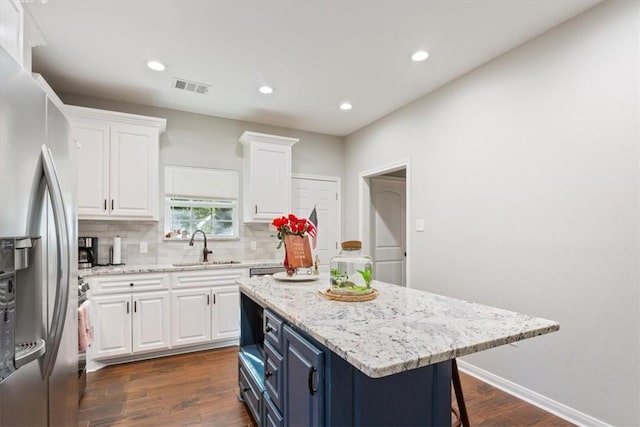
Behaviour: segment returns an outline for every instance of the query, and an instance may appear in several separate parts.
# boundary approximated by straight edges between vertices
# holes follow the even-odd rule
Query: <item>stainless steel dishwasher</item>
[[[271,276],[276,273],[280,272],[284,272],[285,270],[283,266],[272,266],[268,267],[250,267],[249,272],[250,277]]]

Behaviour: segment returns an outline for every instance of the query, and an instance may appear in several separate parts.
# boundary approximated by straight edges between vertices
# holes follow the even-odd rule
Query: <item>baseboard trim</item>
[[[611,425],[584,413],[510,381],[496,375],[459,359],[457,359],[459,370],[495,387],[518,398],[570,422],[579,426],[600,427],[612,427]]]
[[[222,341],[212,342],[204,344],[179,347],[148,352],[100,359],[94,359],[88,358],[87,363],[87,372],[94,372],[107,366],[157,358],[201,351],[216,349],[231,346],[239,346],[239,338],[234,338]]]

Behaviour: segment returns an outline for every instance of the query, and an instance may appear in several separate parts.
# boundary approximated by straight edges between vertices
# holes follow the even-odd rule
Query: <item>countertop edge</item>
[[[78,277],[85,278],[100,276],[124,274],[137,274],[165,272],[198,271],[211,270],[234,269],[241,268],[245,269],[257,267],[277,267],[282,265],[282,261],[259,260],[254,261],[241,261],[237,263],[182,266],[182,265],[177,266],[172,264],[116,266],[94,267],[86,269],[78,269]]]

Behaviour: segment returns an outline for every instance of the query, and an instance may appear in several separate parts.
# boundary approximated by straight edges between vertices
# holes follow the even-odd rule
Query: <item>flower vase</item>
[[[295,274],[296,270],[296,268],[293,268],[289,266],[287,255],[286,246],[285,247],[285,257],[283,263],[287,276],[291,277],[292,276]]]

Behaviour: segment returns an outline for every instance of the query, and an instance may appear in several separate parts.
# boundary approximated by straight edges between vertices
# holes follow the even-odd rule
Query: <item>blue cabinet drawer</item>
[[[264,405],[264,417],[262,427],[284,427],[284,418],[281,413],[275,405],[273,401],[269,397],[269,396],[265,391],[265,395],[263,399]]]
[[[283,356],[268,342],[264,342],[264,382],[267,393],[275,406],[282,412],[283,408],[282,399],[283,375]]]
[[[263,316],[263,332],[264,330],[265,341],[270,343],[278,352],[282,353],[282,329],[283,321],[276,315],[265,308]]]
[[[256,380],[253,377],[251,371],[245,362],[242,356],[239,359],[239,387],[242,400],[246,403],[256,423],[259,423],[262,418],[262,391]]]

